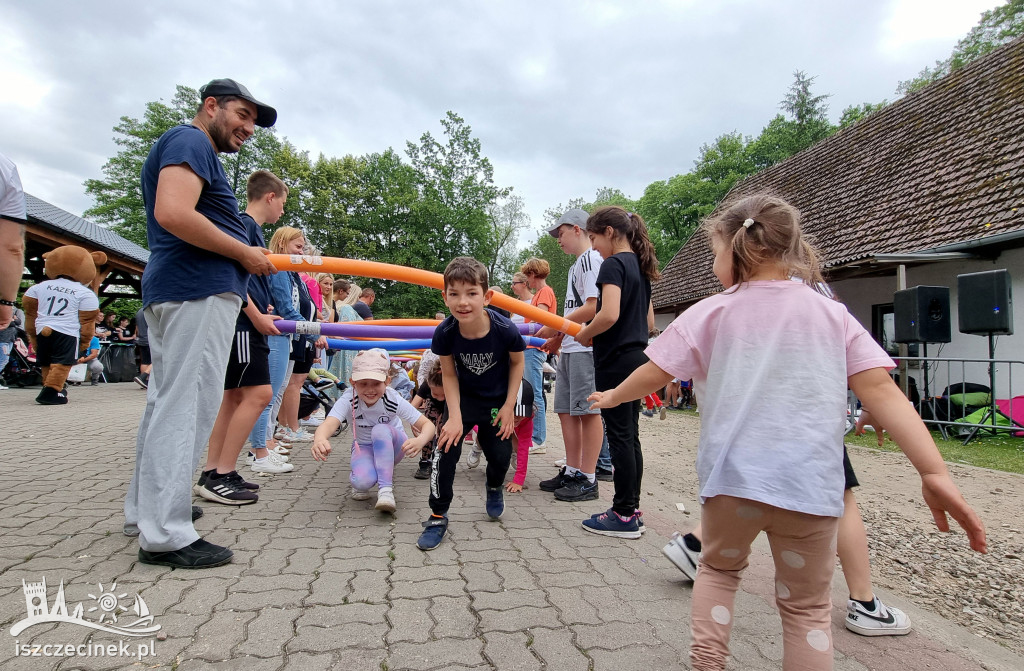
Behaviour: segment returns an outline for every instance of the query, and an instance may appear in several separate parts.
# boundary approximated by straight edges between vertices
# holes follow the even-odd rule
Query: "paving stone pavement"
[[[258,504],[235,508],[203,502],[205,516],[195,524],[202,536],[236,551],[232,564],[203,571],[174,570],[137,563],[137,541],[121,535],[123,495],[133,467],[135,433],[145,394],[131,383],[72,388],[67,407],[36,406],[34,390],[0,391],[5,453],[0,470],[0,670],[97,669],[395,670],[469,669],[650,670],[688,668],[690,583],[660,554],[672,522],[652,516],[642,540],[626,541],[586,534],[580,520],[609,505],[611,487],[602,492],[603,501],[556,505],[535,483],[550,475],[551,454],[534,458],[524,494],[506,496],[506,511],[500,522],[489,521],[483,509],[483,472],[460,467],[448,536],[436,551],[423,553],[414,546],[427,511],[427,482],[412,479],[415,462],[399,465],[395,490],[399,508],[395,516],[374,512],[373,503],[348,500],[346,433],[337,439],[331,461],[317,465],[304,448],[294,450],[295,473],[256,479],[262,486]],[[1024,660],[963,629],[884,594],[914,617],[915,632],[899,639],[861,639],[843,629],[842,578],[837,578],[833,624],[837,669],[1022,669]],[[781,669],[781,627],[771,599],[771,566],[762,550],[755,556],[737,600],[730,669]],[[138,593],[161,628],[157,634],[132,638],[64,622],[33,625],[13,637],[8,632],[27,615],[23,584],[44,580],[52,609],[62,581],[68,612],[81,602],[86,620],[126,626],[137,619],[131,609]],[[126,642],[131,653],[84,657],[32,657],[32,646],[58,646]],[[139,644],[154,655],[141,658]]]

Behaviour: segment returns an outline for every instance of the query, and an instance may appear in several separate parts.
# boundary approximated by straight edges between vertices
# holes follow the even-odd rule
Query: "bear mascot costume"
[[[37,403],[48,405],[66,404],[68,400],[64,385],[72,366],[87,348],[94,334],[95,318],[99,311],[98,299],[89,286],[97,275],[99,266],[106,263],[108,257],[102,252],[90,253],[82,247],[68,245],[60,247],[44,254],[44,274],[50,279],[27,289],[22,301],[26,319],[26,332],[35,351],[43,376],[43,388],[36,399]]]

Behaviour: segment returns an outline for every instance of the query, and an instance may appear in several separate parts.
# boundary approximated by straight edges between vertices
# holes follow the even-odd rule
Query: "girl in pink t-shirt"
[[[802,236],[798,210],[778,198],[758,194],[739,200],[704,225],[715,255],[713,272],[727,290],[690,307],[645,351],[650,360],[613,389],[591,395],[595,407],[608,408],[640,398],[676,378],[691,379],[701,403],[701,432],[697,460],[705,541],[693,593],[691,661],[694,669],[725,669],[735,594],[754,539],[763,530],[768,537],[776,569],[776,597],[784,632],[783,669],[832,669],[830,588],[835,559],[837,522],[843,511],[842,451],[847,384],[887,429],[921,474],[925,499],[940,530],[948,530],[947,511],[967,532],[972,549],[986,551],[984,526],[953,484],[929,432],[886,372],[894,364],[842,304],[815,291],[821,280],[816,252]]]

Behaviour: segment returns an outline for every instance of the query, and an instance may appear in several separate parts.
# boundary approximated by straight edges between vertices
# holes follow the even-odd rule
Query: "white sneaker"
[[[467,455],[467,461],[466,461],[468,468],[472,469],[478,467],[481,460],[482,450],[474,448],[469,451]]]
[[[289,456],[276,453],[272,450],[268,450],[268,457],[275,461],[278,461],[282,463],[287,463],[291,460]],[[253,452],[249,452],[246,457],[246,464],[251,466],[255,461],[256,458]]]
[[[254,460],[250,464],[250,468],[254,473],[277,474],[287,473],[294,470],[295,465],[281,461],[279,456],[271,452],[264,463],[260,463]]]
[[[912,626],[909,617],[902,611],[896,608],[886,606],[875,596],[874,601],[874,608],[871,612],[858,602],[850,599],[848,603],[847,615],[845,620],[846,628],[855,633],[866,636],[903,635],[908,634]]]
[[[360,490],[353,488],[350,497],[353,500],[361,501],[370,499],[370,492],[367,490]]]
[[[696,578],[700,555],[700,552],[695,552],[686,547],[682,534],[678,532],[674,532],[670,541],[662,550],[666,557],[681,571],[692,581]]]
[[[555,460],[554,464],[556,468],[561,468],[565,467],[566,463],[566,459],[564,458],[560,458]]]
[[[310,417],[300,421],[300,426],[310,426],[314,427],[319,426],[323,423],[323,419],[314,417]]]
[[[396,502],[391,487],[381,487],[378,492],[375,510],[383,512],[394,513],[396,509]]]
[[[279,455],[284,456],[290,455],[291,450],[287,447],[286,447],[281,444],[279,444],[273,448],[268,449],[270,452],[275,453]]]
[[[300,428],[297,432],[286,428],[285,439],[292,443],[297,442],[309,442],[313,440],[314,435]]]
[[[274,435],[273,433],[275,439],[280,441],[285,440],[286,432],[290,431],[285,427],[278,425],[275,430]]]
[[[546,447],[542,444],[538,445],[532,445],[529,449],[529,455],[535,455],[544,454],[547,452]]]

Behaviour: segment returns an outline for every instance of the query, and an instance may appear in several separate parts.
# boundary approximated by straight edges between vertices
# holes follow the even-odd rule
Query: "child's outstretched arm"
[[[460,390],[454,360],[451,355],[443,355],[439,357],[442,373],[442,384],[445,392],[448,415],[448,419],[442,427],[438,437],[437,447],[446,452],[463,438],[463,429],[461,411]]]
[[[419,454],[421,450],[435,436],[435,426],[425,416],[421,415],[411,427],[415,437],[407,439],[403,444],[401,448],[405,456],[410,458]]]
[[[623,403],[639,399],[663,387],[675,377],[649,361],[634,371],[630,376],[614,389],[594,392],[587,399],[592,402],[591,409],[608,408],[614,407]]]
[[[585,300],[584,304],[564,316],[567,320],[579,323],[584,323],[593,319],[596,314],[597,298],[592,297]],[[542,349],[553,353],[557,353],[565,334],[557,331],[550,327],[544,326],[534,336],[545,339],[548,341]]]
[[[585,346],[591,346],[593,337],[607,331],[619,318],[621,310],[621,287],[611,284],[604,284],[601,288],[602,306],[590,323],[584,326],[576,336],[576,340]]]
[[[925,501],[932,513],[938,530],[949,531],[947,512],[967,533],[972,549],[986,553],[987,547],[984,525],[976,513],[965,500],[952,480],[928,430],[906,398],[883,368],[874,368],[849,376],[849,386],[869,411],[889,433],[910,460],[922,478],[922,490]]]
[[[315,432],[313,442],[310,449],[314,459],[318,461],[326,461],[332,449],[329,439],[341,426],[340,420],[329,414]]]

